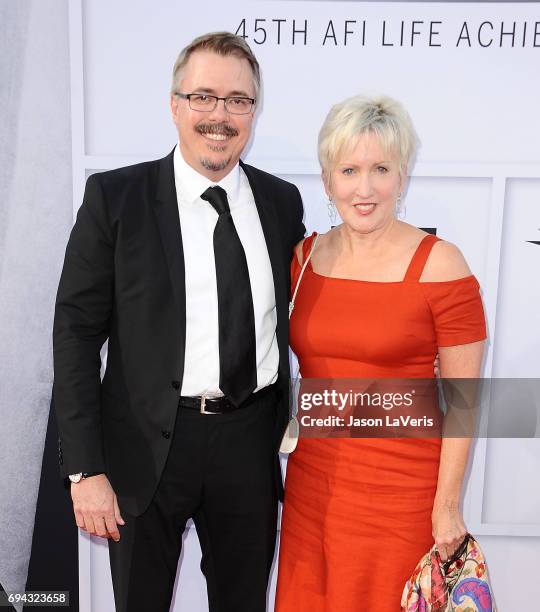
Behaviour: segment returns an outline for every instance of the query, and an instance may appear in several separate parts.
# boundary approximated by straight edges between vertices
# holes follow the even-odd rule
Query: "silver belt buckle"
[[[206,411],[205,407],[206,403],[207,396],[204,392],[201,397],[200,406],[200,413],[203,414],[207,415],[216,414],[215,412]]]

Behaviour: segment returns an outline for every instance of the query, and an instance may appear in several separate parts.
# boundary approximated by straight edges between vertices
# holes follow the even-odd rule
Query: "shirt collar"
[[[177,145],[174,152],[173,158],[175,181],[177,188],[179,199],[179,204],[184,206],[193,204],[199,200],[201,194],[209,187],[218,185],[226,191],[230,208],[233,209],[238,200],[240,185],[240,168],[238,162],[226,176],[218,182],[212,181],[195,170],[185,161],[180,151],[180,147]]]

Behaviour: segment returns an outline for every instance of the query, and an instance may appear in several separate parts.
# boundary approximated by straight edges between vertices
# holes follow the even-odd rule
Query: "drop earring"
[[[327,208],[328,214],[330,221],[331,227],[335,227],[337,219],[337,211],[334,203],[331,197],[329,197],[329,200],[327,204]]]
[[[396,216],[399,219],[404,219],[406,216],[406,207],[402,199],[402,195],[401,191],[398,195],[395,206]]]

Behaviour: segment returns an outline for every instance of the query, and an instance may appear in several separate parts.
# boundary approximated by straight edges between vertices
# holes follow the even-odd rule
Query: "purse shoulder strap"
[[[289,304],[289,320],[291,316],[294,309],[295,301],[302,278],[305,270],[315,248],[320,234],[317,234],[312,242],[311,248],[307,256],[304,261],[300,272],[298,278],[293,294],[292,298]]]

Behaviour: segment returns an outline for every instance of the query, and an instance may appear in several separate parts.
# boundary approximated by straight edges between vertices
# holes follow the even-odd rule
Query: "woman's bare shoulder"
[[[471,271],[463,255],[458,247],[452,243],[444,240],[438,240],[433,246],[425,266],[420,280],[427,282],[440,282],[456,280],[470,275]]]

